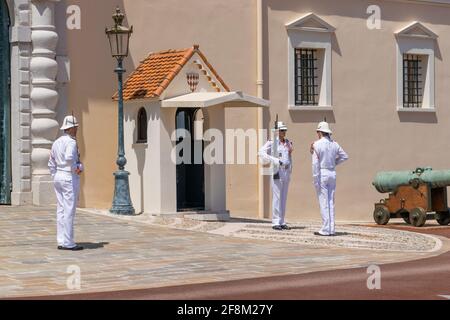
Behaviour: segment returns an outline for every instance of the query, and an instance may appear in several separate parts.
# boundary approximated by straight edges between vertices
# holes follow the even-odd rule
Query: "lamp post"
[[[106,33],[110,44],[112,57],[117,58],[118,66],[115,70],[118,76],[118,157],[116,162],[118,166],[118,170],[114,173],[115,179],[115,186],[113,202],[110,211],[111,213],[125,215],[131,215],[135,212],[131,201],[129,187],[129,172],[125,171],[126,162],[124,147],[124,133],[123,98],[123,74],[126,70],[123,69],[123,59],[128,56],[129,44],[130,37],[133,31],[132,27],[129,29],[123,26],[122,25],[125,15],[121,12],[118,6],[113,17],[115,24],[111,29],[106,29]]]

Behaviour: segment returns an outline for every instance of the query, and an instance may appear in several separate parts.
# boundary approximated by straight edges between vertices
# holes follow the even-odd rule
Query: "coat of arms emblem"
[[[196,89],[198,85],[199,81],[199,74],[194,72],[191,72],[186,74],[187,78],[187,81],[190,88],[191,92],[194,92]]]

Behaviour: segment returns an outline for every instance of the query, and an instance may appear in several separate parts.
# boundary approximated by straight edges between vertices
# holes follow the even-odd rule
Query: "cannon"
[[[413,171],[381,172],[377,174],[372,184],[381,193],[389,193],[389,197],[375,204],[375,208],[373,216],[376,223],[380,225],[386,225],[391,218],[403,218],[405,222],[417,227],[421,227],[425,224],[426,220],[436,219],[440,225],[448,225],[450,222],[450,214],[447,202],[447,186],[450,185],[450,170],[440,171],[428,167],[424,168],[418,168]]]

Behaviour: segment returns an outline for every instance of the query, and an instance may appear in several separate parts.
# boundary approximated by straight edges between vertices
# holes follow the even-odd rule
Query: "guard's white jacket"
[[[334,202],[336,186],[336,174],[335,167],[348,159],[348,156],[338,143],[332,140],[328,137],[323,137],[314,143],[314,151],[312,157],[312,162],[313,180],[319,201],[323,225],[319,232],[321,235],[335,235],[335,207]]]
[[[52,176],[54,178],[57,172],[71,176],[75,174],[77,167],[83,172],[83,165],[79,162],[77,144],[75,139],[69,135],[65,134],[55,141],[52,147],[50,158],[48,164],[49,169]]]
[[[292,143],[287,139],[285,139],[285,143],[278,141],[277,151],[278,155],[274,156],[272,154],[273,141],[269,141],[260,149],[258,155],[265,160],[272,163],[275,167],[275,172],[278,172],[279,179],[271,179],[273,199],[272,204],[272,226],[281,226],[285,225],[285,215],[289,182],[290,182],[290,177],[292,170],[292,159],[289,151],[292,149]]]
[[[69,135],[65,134],[54,142],[52,147],[48,166],[54,181],[54,185],[57,201],[57,238],[58,246],[62,246],[67,248],[71,248],[75,247],[73,225],[76,208],[79,194],[80,178],[76,171],[77,168],[83,171],[83,166],[79,160],[79,158],[76,140]]]
[[[266,161],[271,163],[276,166],[280,166],[280,160],[283,165],[283,168],[288,169],[290,174],[292,170],[292,159],[289,150],[293,149],[292,142],[285,138],[285,144],[279,141],[277,149],[278,155],[272,157],[272,151],[273,141],[269,140],[265,144],[259,151],[258,155]]]
[[[338,143],[334,141],[331,138],[323,137],[314,143],[314,152],[312,156],[312,167],[314,186],[318,187],[320,183],[321,170],[323,169],[331,171],[335,171],[335,167],[348,159],[348,155],[347,154]]]

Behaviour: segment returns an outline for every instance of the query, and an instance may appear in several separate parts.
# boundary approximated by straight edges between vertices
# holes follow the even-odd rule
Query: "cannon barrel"
[[[445,187],[450,185],[450,170],[435,170],[435,171],[431,168],[418,168],[413,171],[404,171],[382,172],[378,173],[375,177],[373,184],[377,190],[381,193],[393,192],[398,186],[402,185],[406,185],[416,181],[427,183],[431,184],[431,188]]]

